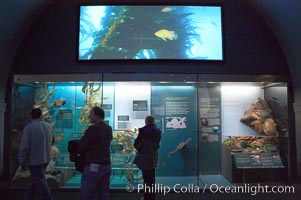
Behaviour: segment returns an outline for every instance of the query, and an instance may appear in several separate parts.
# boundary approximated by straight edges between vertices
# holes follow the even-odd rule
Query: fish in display
[[[62,99],[58,99],[60,100],[57,100],[52,104],[56,107],[64,106],[66,104],[66,100]]]
[[[167,13],[168,12],[174,11],[176,9],[173,7],[168,7],[170,6],[166,7],[165,7],[161,9],[161,12]]]
[[[155,35],[156,36],[160,38],[165,41],[170,40],[177,40],[178,37],[176,33],[174,32],[176,31],[173,31],[165,29],[161,29],[154,33]]]
[[[168,154],[168,157],[170,157],[179,152],[183,150],[187,145],[190,141],[191,139],[191,137],[190,137],[185,141],[181,142],[176,148],[176,149]]]

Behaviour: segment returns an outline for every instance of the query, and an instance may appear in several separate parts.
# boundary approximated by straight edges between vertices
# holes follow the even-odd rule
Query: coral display
[[[258,98],[258,100],[251,105],[249,109],[246,110],[240,120],[243,123],[255,129],[255,131],[263,135],[274,136],[278,136],[278,132],[276,123],[273,118],[272,112],[268,104],[264,99]]]
[[[254,153],[263,152],[269,151],[269,148],[278,148],[278,146],[279,142],[277,137],[256,136],[228,136],[228,138],[224,140],[224,143],[231,151],[236,152],[250,152]]]

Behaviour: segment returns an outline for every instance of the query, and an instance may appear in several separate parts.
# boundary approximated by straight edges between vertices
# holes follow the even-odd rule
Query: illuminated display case
[[[81,173],[75,170],[74,163],[70,161],[67,147],[70,140],[80,139],[88,125],[88,113],[92,106],[101,106],[105,111],[105,120],[113,129],[113,140],[111,144],[111,161],[112,167],[111,188],[124,189],[129,182],[135,186],[143,181],[141,172],[133,162],[136,152],[133,146],[134,141],[138,134],[137,129],[144,126],[144,118],[150,114],[154,116],[157,127],[161,129],[162,133],[158,164],[156,171],[156,181],[161,184],[172,186],[179,183],[203,186],[212,178],[219,179],[223,185],[233,185],[232,181],[225,175],[224,146],[228,145],[228,151],[242,151],[243,147],[252,149],[257,147],[246,142],[231,147],[229,138],[242,137],[274,138],[276,142],[264,148],[270,148],[269,152],[276,149],[284,168],[287,166],[286,158],[288,153],[284,148],[285,139],[288,133],[287,100],[287,87],[285,77],[274,76],[236,75],[168,74],[94,74],[70,75],[15,75],[12,87],[11,121],[12,149],[11,162],[12,186],[21,187],[26,187],[26,174],[18,171],[17,157],[22,131],[25,125],[30,121],[29,116],[30,108],[39,107],[43,110],[43,118],[53,126],[55,133],[56,143],[59,153],[47,175],[52,187],[63,188],[72,188],[80,186]],[[258,127],[253,126],[253,121],[246,123],[242,120],[250,106],[260,99],[264,100],[269,106],[269,115],[265,112],[265,117],[255,123],[265,124],[262,119],[273,118],[275,126],[273,130],[278,132],[274,135],[267,135],[265,129],[261,132]]]

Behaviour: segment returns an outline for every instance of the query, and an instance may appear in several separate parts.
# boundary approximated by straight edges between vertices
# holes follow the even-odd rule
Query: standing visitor
[[[24,196],[24,200],[32,200],[35,195],[35,191],[41,194],[44,200],[53,200],[52,195],[45,176],[45,170],[47,166],[51,159],[51,148],[54,143],[54,134],[53,129],[49,123],[43,121],[42,117],[42,113],[39,107],[31,110],[31,116],[32,122],[26,126],[23,131],[20,150],[18,155],[19,163],[24,170],[26,166],[29,166],[30,174],[30,181],[29,186]]]
[[[82,173],[81,187],[80,191],[82,200],[93,200],[96,194],[98,200],[107,200],[109,196],[109,189],[111,172],[110,151],[110,145],[112,138],[112,128],[103,121],[105,117],[104,110],[99,107],[93,107],[90,112],[89,119],[92,124],[88,127],[80,141],[79,146],[79,153],[83,156],[85,161],[85,165]]]
[[[158,157],[158,150],[160,146],[161,134],[161,130],[156,127],[155,122],[155,118],[152,116],[147,116],[145,119],[145,126],[139,129],[139,133],[134,143],[134,147],[136,148],[137,152],[136,158],[135,158],[134,162],[142,172],[143,177],[144,181],[144,200],[155,200],[155,194],[148,190],[155,185],[155,169],[157,165]]]

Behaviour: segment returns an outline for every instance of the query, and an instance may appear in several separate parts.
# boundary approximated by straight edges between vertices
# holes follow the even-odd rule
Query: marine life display
[[[243,123],[253,128],[257,132],[264,135],[273,136],[278,136],[278,132],[276,123],[273,118],[272,112],[268,104],[264,99],[258,98],[256,102],[252,103],[252,104],[249,109],[246,110],[240,120]]]
[[[85,82],[82,88],[82,91],[85,95],[84,105],[81,111],[79,119],[80,124],[82,124],[85,122],[89,123],[88,122],[88,118],[90,111],[91,108],[95,106],[99,106],[102,104],[101,93],[101,83],[98,83],[97,87],[96,84],[92,82],[91,83]]]
[[[56,107],[64,106],[66,104],[66,100],[64,99],[59,99],[55,101],[54,101],[53,105]]]
[[[257,120],[254,121],[249,125],[254,126],[255,130],[260,133],[264,133],[265,135],[269,135],[274,136],[278,135],[278,133],[274,119],[270,118],[268,118],[263,121]]]
[[[154,33],[155,35],[156,36],[160,38],[165,41],[167,41],[167,39],[170,40],[177,40],[178,36],[177,35],[175,32],[176,31],[172,31],[165,29],[161,29]]]
[[[191,137],[190,137],[185,141],[181,142],[176,148],[175,150],[170,152],[168,155],[168,157],[170,157],[183,150],[191,140]]]
[[[231,151],[236,152],[249,152],[253,153],[264,152],[269,151],[269,147],[271,149],[278,149],[278,146],[279,142],[278,137],[255,136],[228,136],[224,141],[224,143]]]
[[[135,149],[133,145],[134,140],[133,138],[136,133],[130,130],[126,130],[128,131],[114,131],[113,134],[113,139],[115,144],[119,144],[122,145],[122,152],[129,154],[136,150]]]
[[[63,134],[61,135],[56,136],[55,141],[58,142],[63,140],[65,136]]]
[[[163,8],[162,7],[161,12],[167,13],[168,12],[170,12],[175,10],[175,7],[168,6]]]
[[[220,147],[227,148],[227,153],[240,152],[262,152],[271,151],[283,153],[287,140],[288,133],[279,137],[274,133],[280,130],[275,111],[281,111],[278,117],[288,110],[271,105],[267,98],[276,101],[275,96],[280,100],[276,103],[285,103],[286,97],[278,87],[274,87],[278,96],[283,95],[283,100],[275,95],[272,87],[265,91],[256,83],[251,95],[240,94],[236,96],[237,92],[231,88],[231,92],[226,90],[221,90],[223,84],[217,82],[213,84],[194,82],[196,83],[186,83],[178,82],[162,83],[157,81],[113,81],[109,78],[97,74],[88,76],[91,80],[99,80],[94,82],[83,81],[79,82],[36,83],[33,78],[33,83],[27,84],[19,84],[14,89],[12,106],[11,153],[11,173],[9,177],[13,177],[18,166],[17,154],[23,127],[30,121],[29,110],[33,107],[41,108],[44,116],[50,116],[49,120],[55,122],[53,128],[56,140],[56,145],[60,152],[54,164],[50,175],[57,175],[62,174],[63,187],[78,187],[80,183],[80,174],[75,172],[75,164],[70,162],[67,145],[69,141],[80,139],[89,122],[88,117],[92,106],[102,106],[105,113],[105,122],[112,127],[113,137],[110,148],[111,156],[112,173],[110,186],[120,188],[130,183],[134,185],[142,183],[141,171],[133,161],[136,154],[136,150],[133,145],[139,131],[138,127],[143,127],[145,123],[145,116],[152,114],[155,118],[155,124],[161,131],[161,139],[156,170],[156,175],[160,180],[171,177],[173,185],[175,179],[191,177],[199,174],[200,170],[204,174],[212,171],[219,172],[220,160],[225,159]],[[164,44],[173,42],[169,40],[165,41],[153,35],[155,31],[161,29],[156,29],[150,32],[157,42]],[[148,48],[141,52],[142,57],[153,53]],[[240,117],[253,128],[257,130],[258,134],[240,121]],[[257,99],[257,94],[264,93],[266,99]],[[248,109],[249,101],[258,100],[252,104],[252,108]],[[245,116],[241,117],[245,110],[241,110],[241,106],[246,106]],[[99,77],[107,81],[100,82]],[[161,15],[169,15],[169,12],[163,13]],[[136,20],[129,18],[124,18],[124,20]],[[108,46],[112,38],[108,38]],[[210,156],[216,160],[211,162]],[[210,163],[206,162],[210,157]],[[217,150],[212,152],[212,148]]]
[[[79,48],[78,54],[80,60],[119,59],[205,59],[222,60],[222,45],[221,10],[219,6],[183,6],[141,5],[136,6],[130,5],[110,5],[96,6],[80,5]],[[211,37],[206,36],[211,34]],[[162,41],[165,42],[162,46]]]
[[[42,84],[38,84],[36,90],[35,98],[33,108],[40,108],[42,112],[42,118],[45,119],[50,123],[52,123],[52,117],[49,113],[49,107],[51,106],[50,99],[51,101],[51,97],[55,91],[55,83],[49,91],[49,85],[46,83]]]
[[[138,168],[134,166],[133,162],[136,150],[135,149],[133,145],[134,141],[134,139],[137,134],[135,131],[129,130],[125,130],[127,131],[114,131],[113,134],[113,138],[114,144],[121,145],[121,150],[120,150],[124,158],[123,165],[119,168],[121,169],[120,178],[125,177],[128,182],[133,184],[135,179],[135,177],[139,178],[138,172]],[[114,157],[114,153],[112,153],[113,158]]]
[[[126,12],[127,8],[128,7],[124,6],[119,10],[117,17],[112,19],[111,23],[110,28],[109,28],[107,33],[106,33],[104,38],[102,39],[100,44],[102,47],[106,47],[107,45],[107,43],[110,37],[112,37],[112,34],[120,23],[124,23],[125,21],[123,17],[124,13]]]
[[[157,56],[155,52],[153,50],[149,49],[144,49],[140,50],[135,56],[134,59],[147,58],[145,59],[157,58]]]

